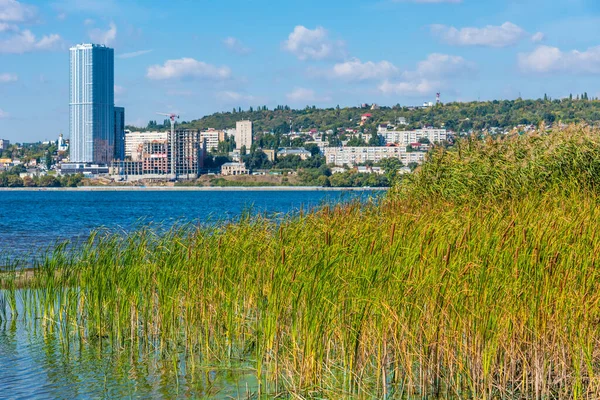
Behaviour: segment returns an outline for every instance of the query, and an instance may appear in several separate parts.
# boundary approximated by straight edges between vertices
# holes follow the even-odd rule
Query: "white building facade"
[[[238,121],[236,124],[235,140],[236,144],[236,149],[241,149],[244,145],[249,152],[253,142],[253,125],[252,121],[246,120],[244,121]]]
[[[113,159],[115,151],[114,126],[114,50],[103,45],[87,44],[81,44],[70,48],[70,158],[73,163],[92,163],[107,164]]]
[[[125,157],[134,161],[141,161],[142,157],[143,147],[144,143],[150,143],[156,141],[168,141],[168,132],[130,132],[125,135]]]
[[[386,144],[397,144],[401,146],[406,146],[412,143],[417,143],[421,139],[427,138],[432,143],[438,143],[447,140],[448,137],[446,129],[433,129],[427,128],[425,129],[421,129],[409,131],[392,131],[380,130],[379,134],[384,138]]]
[[[376,163],[387,158],[397,158],[405,165],[412,163],[422,163],[425,158],[425,152],[407,152],[406,147],[328,147],[323,150],[327,164],[333,164],[337,166],[353,166],[364,163],[368,161]]]

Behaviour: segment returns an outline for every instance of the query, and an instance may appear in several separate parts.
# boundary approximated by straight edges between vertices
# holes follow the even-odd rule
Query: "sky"
[[[0,0],[0,137],[17,143],[56,139],[60,132],[69,138],[69,47],[79,43],[101,43],[115,49],[115,104],[126,108],[126,124],[145,126],[149,120],[163,120],[157,113],[178,113],[185,122],[220,111],[261,106],[287,105],[299,109],[312,104],[318,107],[355,106],[364,103],[415,105],[434,100],[439,91],[442,102],[524,98],[559,97],[586,92],[591,96],[600,96],[600,2],[596,0],[265,0],[46,0]]]

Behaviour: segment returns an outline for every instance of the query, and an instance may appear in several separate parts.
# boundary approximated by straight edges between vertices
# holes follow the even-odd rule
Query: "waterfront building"
[[[5,139],[0,139],[0,150],[6,150],[10,145],[10,141]]]
[[[235,140],[236,144],[236,149],[240,149],[245,146],[246,150],[249,152],[253,142],[253,125],[252,121],[245,120],[243,121],[238,121],[236,124]]]
[[[191,130],[181,129],[175,131],[175,138],[174,154],[169,150],[168,157],[169,166],[171,163],[171,158],[175,156],[175,171],[169,171],[174,175],[176,179],[195,179],[199,177],[201,168],[203,168],[203,162],[205,155],[205,151],[204,142],[200,139],[200,130]],[[173,139],[170,134],[168,140],[170,150],[171,147],[171,140]]]
[[[157,140],[149,142],[144,142],[142,146],[142,174],[150,174],[165,175],[169,173],[170,167],[168,160],[169,149],[168,144],[168,140]]]
[[[240,162],[229,162],[231,163],[226,163],[222,165],[221,170],[221,174],[224,176],[228,176],[247,175],[249,172],[246,168],[245,164]]]
[[[142,161],[143,144],[147,142],[160,141],[166,141],[168,138],[168,132],[155,132],[131,132],[125,134],[125,158],[130,159],[134,161]]]
[[[386,158],[397,158],[405,165],[412,163],[416,163],[420,164],[424,161],[426,152],[407,152],[407,147],[393,147],[330,147],[323,149],[327,164],[333,164],[337,166],[345,166],[343,165],[353,166],[365,163],[369,161],[376,163]]]
[[[70,48],[70,160],[75,163],[92,163],[107,164],[113,159],[115,151],[114,128],[114,50],[103,45],[89,44],[80,44]]]
[[[219,143],[225,141],[225,132],[220,130],[211,129],[201,132],[201,140],[205,141],[207,151],[217,151]]]
[[[125,109],[122,107],[114,107],[114,126],[113,130],[114,134],[114,159],[121,160],[125,159]]]

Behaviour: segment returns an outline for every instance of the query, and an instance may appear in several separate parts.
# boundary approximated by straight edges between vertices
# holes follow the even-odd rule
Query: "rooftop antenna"
[[[177,180],[176,161],[176,148],[175,144],[176,140],[175,131],[175,125],[176,119],[179,119],[179,115],[171,113],[158,113],[156,114],[169,117],[171,126],[171,134],[170,132],[171,138],[171,173],[174,179]]]

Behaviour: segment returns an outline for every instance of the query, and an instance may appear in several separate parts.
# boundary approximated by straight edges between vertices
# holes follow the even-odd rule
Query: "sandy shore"
[[[310,187],[290,186],[275,186],[239,187],[235,186],[229,187],[199,187],[175,186],[171,187],[151,186],[90,186],[88,187],[66,188],[40,188],[36,187],[30,188],[0,188],[0,191],[92,191],[213,191],[282,191],[290,192],[297,191],[327,191],[331,192],[350,191],[385,191],[389,188],[373,188],[369,187],[355,188]]]

